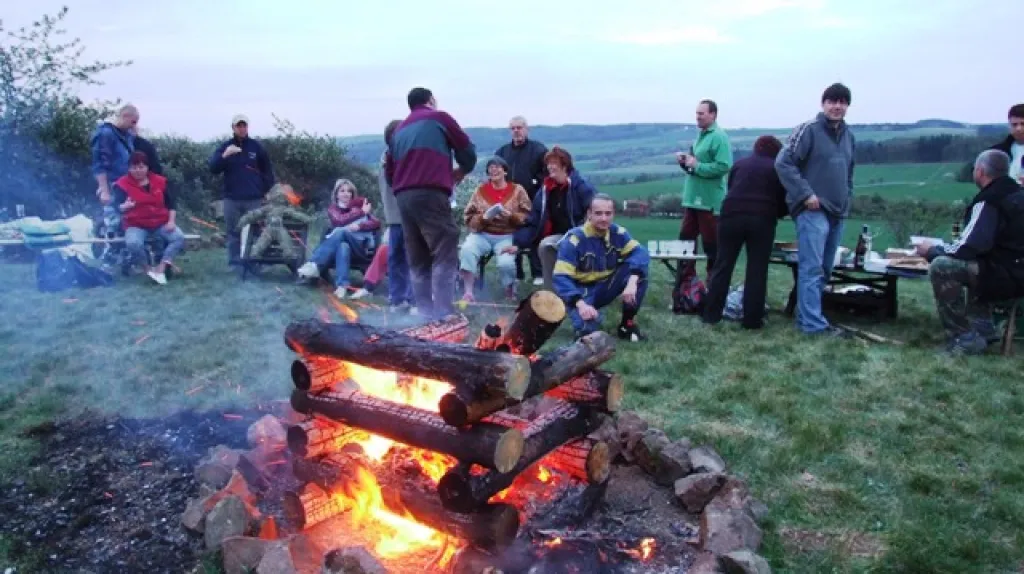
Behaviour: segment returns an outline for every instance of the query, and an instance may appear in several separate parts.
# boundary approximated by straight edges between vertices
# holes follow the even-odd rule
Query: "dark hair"
[[[429,89],[421,87],[415,87],[408,93],[407,100],[408,105],[411,110],[424,105],[428,104],[433,95]]]
[[[135,151],[130,155],[129,160],[129,165],[145,165],[148,167],[149,164],[148,157],[144,152],[140,151]]]
[[[1009,110],[1008,114],[1008,118],[1017,118],[1024,119],[1024,103],[1020,103],[1012,106]]]
[[[567,172],[572,171],[574,169],[572,157],[566,150],[558,146],[554,146],[543,158],[545,165],[553,161],[559,164],[566,169]]]
[[[385,143],[390,146],[393,134],[397,128],[401,123],[401,120],[395,119],[388,123],[385,129],[384,134]]]
[[[588,210],[592,207],[594,202],[599,201],[609,201],[612,205],[614,210],[615,206],[615,202],[613,198],[609,195],[605,193],[597,193],[592,197],[588,206]]]
[[[756,139],[753,148],[754,154],[767,157],[776,158],[783,146],[782,142],[774,136],[770,135],[762,135]]]
[[[850,89],[841,83],[834,83],[823,91],[821,102],[824,103],[828,101],[842,102],[848,104],[848,105],[852,103],[852,97]]]
[[[708,99],[704,99],[699,102],[699,104],[706,104],[710,113],[717,114],[718,110],[717,104],[712,100]]]

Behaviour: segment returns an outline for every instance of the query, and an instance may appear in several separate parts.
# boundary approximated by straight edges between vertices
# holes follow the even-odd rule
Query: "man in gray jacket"
[[[851,101],[851,91],[845,86],[838,83],[827,87],[822,96],[822,111],[816,118],[797,127],[792,133],[776,159],[776,171],[787,192],[786,199],[789,211],[796,224],[798,244],[798,267],[796,325],[805,334],[842,334],[841,330],[831,326],[822,314],[822,295],[830,277],[841,238],[844,219],[848,216],[852,198],[855,142],[854,137],[844,119]]]
[[[386,180],[386,168],[387,148],[381,155],[379,183],[389,248],[387,257],[388,287],[388,300],[391,311],[397,311],[412,308],[413,296],[401,217],[393,190]],[[392,120],[386,127],[384,135],[386,147],[390,147],[393,133],[402,120]]]

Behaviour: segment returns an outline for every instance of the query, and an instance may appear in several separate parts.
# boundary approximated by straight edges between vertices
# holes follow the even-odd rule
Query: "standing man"
[[[91,139],[92,165],[92,172],[98,184],[97,194],[101,202],[105,207],[105,216],[111,200],[111,185],[117,180],[128,173],[130,156],[135,150],[135,129],[140,116],[136,106],[128,104],[119,109],[114,122],[103,122],[94,133]]]
[[[514,116],[509,123],[512,141],[498,148],[494,155],[501,158],[509,165],[509,180],[522,186],[532,202],[546,175],[544,157],[548,150],[543,143],[528,138],[528,127],[526,119],[522,116]],[[528,257],[533,285],[538,286],[543,284],[542,269],[536,243],[528,251]],[[516,277],[521,280],[525,278],[522,262],[524,252],[518,252],[516,256]]]
[[[677,161],[688,175],[684,183],[683,198],[683,218],[678,239],[695,241],[700,237],[707,259],[706,270],[709,283],[716,255],[717,219],[715,214],[720,212],[721,204],[726,192],[726,177],[733,164],[732,150],[726,132],[717,125],[717,104],[710,100],[701,100],[696,111],[696,123],[701,132],[689,153],[677,152]],[[679,264],[674,293],[683,282],[696,274],[696,263]]]
[[[386,161],[386,177],[395,194],[399,208],[417,308],[420,313],[432,318],[444,317],[454,312],[455,279],[457,274],[459,229],[453,217],[451,199],[453,187],[475,167],[477,159],[475,148],[469,137],[449,114],[437,109],[437,103],[431,91],[418,86],[410,91],[406,99],[411,113],[395,130]],[[452,156],[459,166],[452,170]]]
[[[388,295],[390,310],[394,312],[406,309],[415,310],[404,238],[401,216],[394,192],[387,180],[386,168],[388,155],[394,132],[401,123],[401,120],[392,120],[385,128],[384,136],[386,147],[381,157],[379,181],[385,223],[388,235],[387,273],[388,277]]]
[[[796,325],[804,334],[828,334],[840,336],[845,332],[830,325],[822,313],[822,295],[831,274],[842,233],[844,219],[848,216],[852,198],[855,139],[844,119],[851,101],[851,90],[843,84],[837,83],[828,87],[822,94],[822,111],[816,118],[797,127],[789,137],[775,164],[780,180],[787,190],[786,203],[796,225],[798,244],[798,272]]]
[[[1012,106],[1008,111],[1009,134],[1003,141],[991,147],[990,149],[1002,151],[1010,157],[1009,177],[1019,184],[1024,185],[1024,103]]]
[[[236,230],[237,224],[243,215],[260,207],[263,198],[274,184],[275,179],[270,158],[261,144],[248,136],[248,118],[244,115],[238,114],[231,119],[232,138],[219,145],[209,159],[209,167],[213,174],[224,174],[223,210],[227,234],[228,264],[236,268],[240,263],[240,232]]]

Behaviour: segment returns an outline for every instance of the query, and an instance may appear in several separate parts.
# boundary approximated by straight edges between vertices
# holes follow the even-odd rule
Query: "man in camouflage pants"
[[[929,272],[939,318],[950,339],[955,339],[973,331],[982,335],[987,339],[997,338],[993,322],[991,305],[979,301],[977,285],[979,274],[979,267],[977,261],[967,261],[947,256],[940,256],[932,261]]]

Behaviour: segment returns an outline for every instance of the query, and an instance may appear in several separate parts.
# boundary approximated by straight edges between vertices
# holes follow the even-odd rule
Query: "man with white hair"
[[[947,349],[952,354],[982,354],[990,343],[999,339],[992,318],[992,303],[1024,297],[1024,189],[1010,177],[1010,157],[1003,151],[989,149],[978,156],[974,166],[974,181],[980,190],[965,211],[963,233],[950,247],[928,242],[917,246],[917,253],[930,261],[929,273],[939,316],[949,338]]]
[[[134,105],[126,104],[119,109],[113,122],[105,121],[98,126],[91,139],[92,171],[98,185],[97,194],[101,202],[105,205],[111,201],[111,185],[119,178],[128,173],[130,155],[135,151],[135,129],[140,117],[139,111]]]
[[[531,203],[547,174],[544,157],[548,150],[544,144],[528,137],[529,128],[525,117],[516,115],[509,122],[512,141],[497,149],[495,155],[505,161],[509,167],[508,177],[510,181],[523,186]],[[543,283],[542,268],[536,244],[528,253],[531,274],[535,286]],[[523,251],[516,254],[516,277],[521,280],[524,276],[522,261]]]

